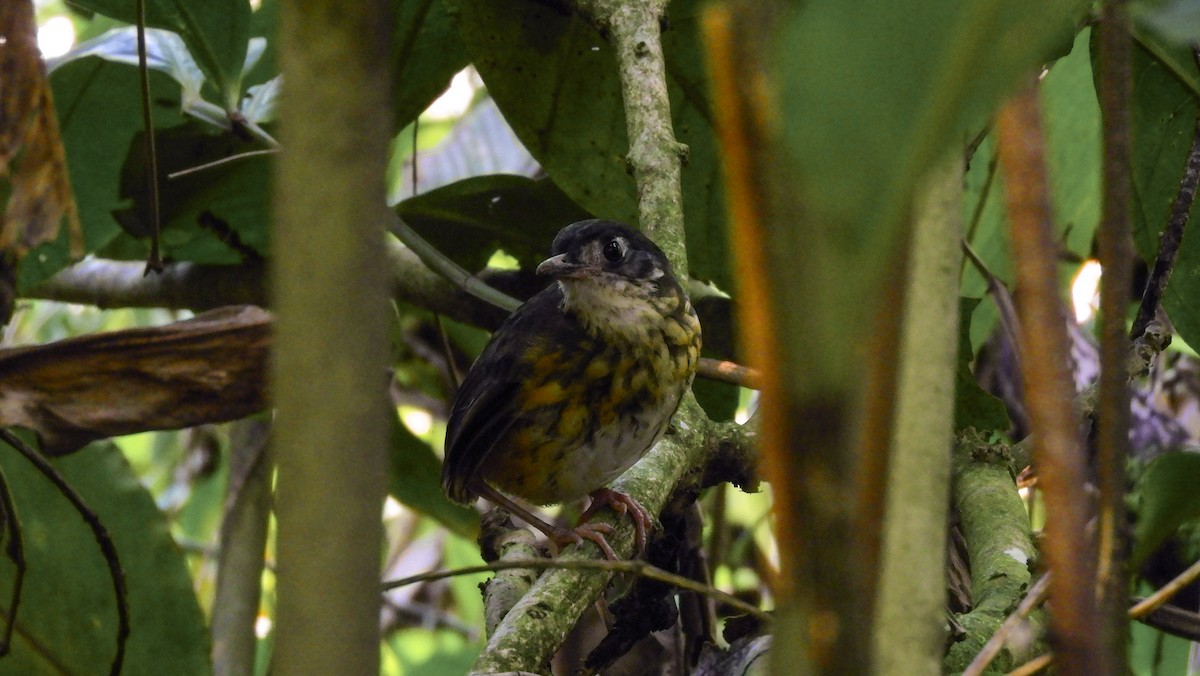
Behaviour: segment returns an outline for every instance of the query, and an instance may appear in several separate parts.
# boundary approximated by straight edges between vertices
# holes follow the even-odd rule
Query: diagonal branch
[[[637,183],[641,226],[661,246],[681,280],[687,277],[680,176],[685,147],[674,139],[660,33],[666,10],[666,0],[578,0],[576,9],[590,18],[615,46],[631,149],[627,157]],[[473,666],[475,672],[542,670],[582,613],[607,585],[609,573],[557,570],[542,576],[495,630],[488,645]],[[660,513],[670,496],[683,485],[699,490],[700,471],[712,458],[711,450],[720,446],[714,433],[723,427],[710,422],[690,394],[676,415],[674,425],[679,431],[658,444],[647,456],[618,480],[616,487],[632,496],[653,513]],[[622,521],[609,542],[627,556],[632,547],[632,527]],[[565,550],[561,558],[571,560],[584,556],[577,548]]]
[[[487,646],[471,669],[473,673],[520,671],[544,672],[547,663],[581,615],[608,584],[613,571],[567,570],[557,569],[543,574],[524,597],[511,610],[494,632]],[[693,468],[739,464],[751,453],[755,435],[732,423],[717,424],[707,421],[694,398],[689,396],[681,407],[677,421],[704,421],[697,425],[680,422],[677,433],[666,437],[650,453],[618,480],[614,488],[633,496],[652,513],[659,514],[674,494],[694,494],[714,480]],[[619,554],[628,555],[633,549],[633,527],[625,520],[614,523],[616,533],[607,539]],[[571,546],[558,557],[560,561],[573,562],[598,556],[594,548]],[[734,482],[753,485],[753,477],[745,476]]]

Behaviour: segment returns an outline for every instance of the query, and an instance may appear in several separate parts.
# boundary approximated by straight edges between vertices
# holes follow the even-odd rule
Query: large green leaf
[[[108,568],[89,528],[69,502],[14,449],[0,443],[0,463],[18,513],[28,562],[11,655],[0,659],[0,671],[7,673],[105,673],[114,653],[117,619],[113,588]],[[112,536],[126,578],[131,629],[123,674],[197,674],[209,671],[209,644],[205,625],[183,557],[171,537],[166,522],[149,493],[137,481],[117,448],[106,441],[54,461],[54,466],[91,507]],[[6,606],[15,570],[8,559],[0,559],[0,598]]]
[[[135,68],[94,57],[89,57],[66,63],[52,72],[50,79],[71,181],[84,232],[85,252],[89,253],[109,244],[121,230],[112,215],[114,211],[129,205],[119,194],[121,169],[133,139],[142,127],[137,73]],[[19,288],[24,292],[70,263],[66,240],[36,248],[21,261],[19,273]],[[157,72],[151,72],[151,85],[155,95],[151,106],[155,124],[162,127],[180,124],[184,120],[179,111],[180,87],[174,80]]]
[[[1071,53],[1055,62],[1040,83],[1043,123],[1055,231],[1067,250],[1079,257],[1088,257],[1093,236],[1099,222],[1100,188],[1100,112],[1092,80],[1092,71],[1088,48],[1090,29],[1086,29],[1077,36]],[[964,196],[964,220],[968,227],[968,240],[992,272],[1005,282],[1012,284],[1007,215],[1004,204],[1004,176],[997,162],[994,135],[988,134],[976,151],[968,168]],[[977,310],[972,322],[972,344],[977,347],[986,339],[998,316],[990,302]],[[974,297],[983,296],[987,282],[969,265],[963,281],[963,294]],[[1063,275],[1073,273],[1075,265],[1063,267]]]
[[[618,74],[611,45],[582,17],[562,14],[549,3],[451,0],[452,15],[458,19],[465,44],[488,89],[523,143],[568,196],[594,215],[637,223],[636,187],[624,161],[629,148]],[[701,45],[698,32],[699,0],[680,0],[671,5],[670,29],[662,34],[672,113],[677,138],[690,147],[689,160],[683,170],[683,194],[689,264],[692,276],[713,281],[724,289],[730,289],[719,156],[708,105]]]
[[[1079,23],[1091,5],[1079,0],[1005,2],[1001,0],[926,0],[914,2],[815,0],[803,4],[778,48],[785,89],[780,99],[787,119],[805,122],[785,126],[785,139],[805,169],[804,196],[816,219],[845,225],[845,239],[876,237],[880,227],[901,218],[907,208],[907,196],[924,171],[942,152],[972,137],[1002,99],[1035,76],[1042,65],[1069,51]]]
[[[1184,84],[1173,64],[1185,63],[1189,77],[1196,78],[1196,65],[1182,59],[1159,60],[1159,55],[1176,53],[1172,48],[1152,46],[1154,54],[1139,46],[1133,53],[1133,124],[1134,240],[1141,257],[1152,262],[1157,252],[1159,234],[1166,225],[1172,202],[1176,195],[1195,128],[1197,109],[1195,94]],[[1192,345],[1200,344],[1200,239],[1189,233],[1183,240],[1162,304],[1182,338]]]
[[[251,8],[248,0],[207,0],[203,2],[190,2],[186,0],[146,0],[146,26],[166,29],[180,34],[193,57],[217,91],[222,105],[228,110],[236,110],[240,96],[241,80],[251,28]],[[130,24],[136,23],[135,2],[128,0],[73,0],[73,4]]]
[[[783,114],[785,144],[799,171],[798,202],[804,206],[806,220],[827,229],[842,257],[827,264],[844,271],[881,270],[878,261],[893,252],[899,226],[909,214],[910,197],[924,172],[946,152],[960,148],[976,134],[1004,97],[1032,80],[1042,65],[1069,51],[1078,23],[1091,5],[1085,1],[925,0],[901,3],[883,0],[849,3],[838,0],[814,0],[801,4],[789,21],[775,50],[782,88],[778,95]],[[878,280],[864,274],[843,274],[844,284],[831,289],[830,304],[850,307],[877,290]]]
[[[526,267],[533,267],[547,256],[553,238],[562,227],[577,220],[588,218],[589,214],[562,193],[554,183],[546,179],[536,180],[519,176],[499,174],[466,179],[406,200],[397,205],[396,210],[420,234],[467,270],[480,270],[498,247],[515,257]]]
[[[1200,517],[1200,492],[1195,489],[1200,480],[1200,453],[1190,452],[1174,452],[1161,455],[1147,468],[1135,491],[1139,497],[1133,549],[1131,556],[1131,569],[1135,570],[1183,523]]]
[[[393,101],[395,125],[397,132],[411,122],[444,91],[453,75],[468,65],[469,59],[445,6],[442,0],[393,0],[396,30],[393,40],[392,54],[395,84]]]
[[[162,251],[167,258],[210,264],[233,264],[255,259],[266,251],[268,234],[270,181],[270,158],[265,156],[243,158],[218,167],[169,178],[171,173],[196,167],[255,148],[231,134],[215,133],[196,122],[181,126],[156,132],[161,207]],[[142,133],[131,140],[121,172],[120,194],[132,206],[114,211],[113,215],[129,236],[148,239],[153,223],[150,198],[145,189],[147,171]],[[133,244],[123,235],[104,253],[118,257],[144,258],[148,250],[147,243]]]

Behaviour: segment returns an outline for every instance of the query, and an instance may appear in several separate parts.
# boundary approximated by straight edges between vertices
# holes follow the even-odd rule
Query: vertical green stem
[[[1101,290],[1099,401],[1097,407],[1097,469],[1100,491],[1098,518],[1098,580],[1107,668],[1112,674],[1125,670],[1127,626],[1127,544],[1124,499],[1126,489],[1125,466],[1129,449],[1130,397],[1126,364],[1130,347],[1126,319],[1131,299],[1132,268],[1135,254],[1132,240],[1131,77],[1131,45],[1129,20],[1124,0],[1110,0],[1104,4],[1102,20],[1098,28],[1099,56],[1098,91],[1102,114],[1104,158],[1102,176],[1103,209],[1098,248],[1104,278]]]
[[[387,66],[388,2],[341,3],[334,0],[286,0],[280,8],[280,60],[286,83],[281,101],[282,145],[274,194],[272,305],[277,314],[272,393],[277,412],[273,447],[278,469],[276,499],[279,606],[272,671],[279,674],[375,674],[379,668],[379,580],[388,433],[385,374],[387,305],[384,266],[385,173],[390,126],[390,79]]]
[[[947,520],[950,477],[950,452],[954,431],[955,373],[957,366],[959,240],[961,236],[961,162],[954,156],[930,172],[913,224],[896,366],[898,371],[890,459],[888,466],[880,566],[875,615],[875,674],[936,673],[940,668],[943,653],[946,594],[943,577],[918,572],[937,570],[945,565],[945,529],[928,527]]]

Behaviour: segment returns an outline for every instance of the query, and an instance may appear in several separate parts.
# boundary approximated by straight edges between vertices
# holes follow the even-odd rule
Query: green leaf
[[[400,133],[393,142],[392,158],[389,168],[389,203],[394,204],[415,194],[419,195],[464,179],[490,174],[513,174],[532,178],[542,173],[541,168],[521,143],[507,123],[492,98],[487,97],[477,102],[462,118],[455,122],[449,133],[432,148],[412,155],[411,134]],[[411,167],[414,159],[416,163],[416,171]],[[412,185],[415,172],[417,185]],[[427,125],[421,124],[421,130],[427,129]]]
[[[0,659],[4,673],[93,673],[106,671],[115,651],[116,609],[109,571],[91,532],[70,503],[44,477],[11,447],[0,443],[0,465],[12,493],[26,549],[27,569],[11,654]],[[52,463],[97,515],[112,536],[127,582],[131,628],[123,674],[196,674],[210,671],[208,635],[184,560],[150,494],[138,482],[118,449],[104,441]],[[0,598],[7,601],[14,570],[8,559],[0,559]]]
[[[1130,564],[1130,569],[1135,570],[1183,523],[1200,517],[1200,492],[1195,489],[1200,480],[1200,453],[1190,452],[1171,452],[1158,457],[1146,470],[1135,492],[1140,496]]]
[[[146,29],[147,68],[171,76],[181,87],[184,99],[199,98],[206,77],[191,55],[182,39],[175,33],[160,29]],[[134,27],[120,27],[108,31],[79,45],[55,63],[55,68],[72,61],[94,56],[113,62],[135,67],[139,66],[136,31]]]
[[[196,167],[256,148],[233,135],[211,133],[199,123],[190,123],[156,132],[162,224],[161,250],[168,258],[210,264],[234,264],[256,259],[267,250],[271,159],[265,155],[243,158],[217,167],[170,178],[171,173]],[[150,197],[145,189],[147,169],[142,133],[138,133],[131,141],[121,173],[120,195],[131,202],[131,207],[115,210],[113,215],[129,236],[148,239],[153,224]],[[146,246],[128,247],[127,237],[115,244],[141,258]]]
[[[399,131],[411,122],[445,90],[454,75],[469,64],[469,60],[443,0],[394,0],[394,10],[396,31],[393,39],[392,56],[395,86],[393,100],[395,127]]]
[[[565,14],[544,3],[493,0],[466,2],[451,0],[451,13],[459,22],[462,38],[489,91],[523,143],[565,193],[592,214],[637,224],[636,186],[624,159],[629,150],[619,79],[612,48],[585,19]],[[671,5],[670,28],[662,35],[673,121],[678,139],[689,146],[689,160],[683,169],[682,184],[690,274],[730,290],[732,283],[727,256],[725,210],[722,196],[719,153],[711,121],[698,25],[700,0],[680,0]]]
[[[1092,78],[1092,69],[1088,48],[1090,29],[1085,29],[1077,36],[1070,54],[1054,62],[1040,84],[1043,124],[1055,231],[1066,250],[1081,258],[1089,257],[1094,233],[1099,223],[1101,146],[1100,141],[1100,113]],[[972,246],[994,274],[1011,287],[1013,281],[1008,236],[1008,224],[1004,201],[1004,177],[997,161],[994,134],[988,134],[976,151],[967,171],[963,214]],[[987,338],[998,319],[993,305],[988,303],[976,311],[973,319],[972,344],[978,347]],[[977,297],[986,293],[986,280],[971,266],[967,265],[962,288],[963,295]],[[1075,272],[1075,264],[1060,267],[1064,280]]]
[[[591,217],[547,179],[536,180],[514,175],[491,175],[466,179],[406,200],[397,205],[396,212],[426,239],[467,270],[480,270],[498,247],[514,257],[527,267],[532,267],[549,255],[551,241],[564,225]]]
[[[1069,51],[1078,25],[1091,3],[1078,0],[1004,2],[1000,0],[925,0],[917,2],[814,0],[803,5],[785,31],[778,50],[785,89],[780,99],[786,119],[805,122],[785,126],[785,140],[805,169],[804,197],[817,221],[841,224],[846,240],[874,238],[906,213],[908,196],[924,170],[943,152],[972,137],[1001,99],[1032,79],[1046,62]]]
[[[1130,13],[1137,23],[1165,39],[1181,46],[1187,46],[1200,41],[1200,4],[1192,0],[1162,0],[1130,3]]]
[[[784,142],[799,171],[798,202],[805,207],[804,221],[822,225],[834,240],[834,250],[845,255],[826,263],[835,269],[883,270],[879,261],[892,254],[900,227],[909,214],[911,194],[926,170],[942,156],[972,139],[1004,97],[1032,80],[1042,65],[1070,50],[1077,25],[1091,5],[1085,1],[925,0],[901,3],[882,0],[848,3],[837,0],[811,0],[788,17],[775,52],[782,90],[776,94],[782,111]],[[831,290],[830,305],[848,307],[875,293],[880,280],[861,273],[841,277],[848,283]]]
[[[190,2],[186,0],[146,0],[146,26],[174,31],[182,38],[192,56],[218,92],[221,103],[227,110],[235,110],[241,94],[241,77],[246,58],[248,40],[250,36],[251,8],[248,0],[208,0],[204,2]],[[73,4],[130,24],[136,24],[135,3],[129,0],[73,0]]]
[[[132,141],[142,126],[137,72],[135,68],[94,57],[68,62],[52,71],[50,78],[70,177],[84,233],[85,252],[89,253],[109,244],[121,231],[111,213],[129,204],[119,194],[121,168]],[[35,249],[22,260],[19,271],[19,289],[26,291],[71,262],[64,238]],[[181,124],[183,118],[179,112],[180,87],[174,80],[157,72],[151,72],[151,85],[155,94],[151,104],[155,125],[163,127]]]
[[[472,540],[477,536],[479,528],[478,516],[471,508],[451,502],[441,490],[441,463],[428,444],[415,437],[399,420],[397,415],[393,421],[391,435],[391,473],[389,481],[389,493],[400,502],[437,520],[454,533]]]
[[[956,378],[955,430],[961,430],[971,427],[981,431],[1005,431],[1012,427],[1004,405],[1000,400],[980,387],[971,370],[972,353],[970,334],[971,316],[980,302],[977,298],[960,298],[960,321],[958,363]]]
[[[732,420],[736,412],[740,395],[740,388],[734,385],[705,378],[698,378],[694,381],[692,389],[697,399],[710,419],[720,422]]]
[[[1166,225],[1172,203],[1177,193],[1196,123],[1197,107],[1195,93],[1183,84],[1171,61],[1160,61],[1158,55],[1173,52],[1172,48],[1156,47],[1153,53],[1140,44],[1133,53],[1133,171],[1134,199],[1133,218],[1134,240],[1140,254],[1146,261],[1153,261],[1158,247],[1159,234]],[[1184,236],[1171,277],[1161,303],[1181,337],[1192,346],[1200,342],[1200,237]],[[1197,78],[1197,68],[1190,58],[1185,62],[1189,78]]]

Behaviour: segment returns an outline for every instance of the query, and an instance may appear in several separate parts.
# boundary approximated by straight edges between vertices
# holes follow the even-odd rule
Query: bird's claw
[[[639,502],[627,494],[607,488],[601,488],[591,494],[592,502],[580,517],[578,529],[583,528],[599,509],[608,506],[620,517],[629,514],[635,529],[635,541],[638,558],[644,555],[646,547],[648,531],[653,528],[653,517]],[[610,548],[605,553],[611,559],[615,559]],[[605,526],[611,535],[612,528]]]

